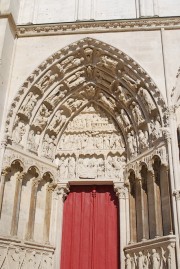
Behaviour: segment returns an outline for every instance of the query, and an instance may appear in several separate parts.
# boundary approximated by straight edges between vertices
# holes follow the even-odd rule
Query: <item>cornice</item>
[[[82,22],[62,23],[50,24],[46,24],[18,25],[16,31],[18,37],[41,36],[58,35],[75,34],[90,33],[115,32],[138,31],[145,31],[158,30],[162,28],[167,29],[180,29],[180,17],[168,17],[164,18],[154,17],[152,18],[146,18],[126,20],[92,21]]]
[[[17,26],[13,16],[12,13],[0,13],[0,19],[7,19],[8,21],[13,34],[15,37],[17,30]]]

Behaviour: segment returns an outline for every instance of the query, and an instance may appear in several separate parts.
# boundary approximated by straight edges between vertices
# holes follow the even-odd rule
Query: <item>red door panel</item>
[[[61,262],[61,269],[119,269],[119,235],[118,200],[113,190],[113,186],[72,186],[69,194],[64,204],[63,223],[62,245]]]

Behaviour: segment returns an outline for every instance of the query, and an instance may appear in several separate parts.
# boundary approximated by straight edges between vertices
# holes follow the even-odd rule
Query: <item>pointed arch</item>
[[[71,120],[80,113],[83,109],[91,104],[94,104],[111,116],[124,140],[128,159],[135,157],[139,153],[144,151],[155,144],[156,141],[162,139],[162,132],[156,130],[161,128],[165,123],[162,115],[166,108],[165,103],[156,85],[145,71],[136,62],[123,52],[107,44],[91,38],[85,38],[56,52],[41,64],[27,79],[23,84],[15,98],[11,106],[6,122],[6,133],[8,136],[8,143],[19,145],[25,149],[30,151],[39,156],[48,157],[43,152],[43,143],[51,143],[51,154],[50,159],[54,160],[57,153],[57,148],[61,134],[66,128]]]

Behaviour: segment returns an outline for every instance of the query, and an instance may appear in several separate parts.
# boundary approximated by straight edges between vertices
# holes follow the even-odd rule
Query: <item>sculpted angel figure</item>
[[[132,103],[132,107],[131,105],[132,112],[135,122],[137,122],[137,124],[139,124],[143,122],[144,120],[142,113],[137,103],[133,102]]]

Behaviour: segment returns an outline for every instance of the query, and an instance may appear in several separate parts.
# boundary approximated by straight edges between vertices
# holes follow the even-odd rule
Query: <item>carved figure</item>
[[[159,117],[158,116],[155,120],[151,120],[150,124],[152,139],[155,140],[162,136],[162,131],[161,131],[162,129],[159,121]]]
[[[93,70],[92,66],[89,65],[86,70],[87,71],[87,75],[89,79],[92,79],[93,77]]]
[[[40,109],[39,113],[35,120],[34,125],[41,129],[42,131],[46,125],[46,124],[48,120],[48,118],[51,113],[51,111],[49,111],[47,107],[43,104],[42,105]]]
[[[88,47],[84,49],[84,53],[87,61],[88,63],[92,62],[93,50],[94,49],[92,49]]]
[[[148,109],[148,110],[150,114],[152,110],[156,109],[156,107],[153,101],[151,96],[150,95],[147,90],[141,87],[138,92],[138,93],[141,97],[144,104],[147,109]]]
[[[138,256],[137,259],[137,268],[139,269],[143,269],[144,267],[144,257],[142,252],[140,251]]]
[[[63,84],[59,84],[61,85],[58,85],[46,99],[46,101],[50,103],[54,106],[56,106],[57,105],[59,101],[63,99],[67,92],[67,90],[63,90],[64,85]]]
[[[131,258],[129,254],[126,254],[125,265],[125,269],[131,269]]]
[[[66,117],[63,113],[62,115],[63,111],[64,110],[58,110],[55,114],[48,128],[50,130],[54,131],[56,134],[65,123],[66,119]]]
[[[108,96],[107,96],[101,92],[99,94],[99,101],[104,105],[111,109],[114,109],[116,107],[116,103],[114,99],[112,97]]]
[[[82,105],[84,101],[79,99],[69,98],[66,103],[67,107],[72,111],[74,111],[81,107],[81,105]]]
[[[125,109],[121,109],[121,113],[122,119],[124,123],[125,126],[128,127],[130,126],[130,122],[128,117],[125,111],[123,110]]]
[[[121,102],[126,103],[127,102],[126,95],[125,95],[123,87],[119,85],[116,89],[115,92],[118,96],[120,101],[123,101]]]
[[[50,70],[48,71],[47,71],[45,75],[41,78],[37,84],[35,84],[36,87],[40,89],[43,94],[44,90],[54,82],[58,76],[58,74],[52,74],[52,71]]]
[[[49,135],[47,134],[45,134],[42,148],[43,155],[46,156],[48,155],[49,147]]]
[[[68,176],[68,159],[64,157],[61,157],[60,164],[60,169],[59,167],[60,173],[60,175],[62,179],[69,177]]]
[[[39,147],[40,137],[41,134],[40,131],[37,131],[37,133],[34,132],[34,130],[30,130],[29,135],[28,144],[28,148],[33,151],[37,151],[38,147]]]
[[[168,251],[168,255],[167,259],[168,269],[172,269],[174,268],[176,263],[175,250],[175,243],[170,243],[172,244],[168,245],[167,249]]]
[[[75,178],[75,174],[76,162],[74,158],[75,157],[69,157],[68,170],[68,177],[71,178]]]
[[[75,58],[74,56],[70,56],[68,57],[60,63],[56,65],[59,69],[61,73],[62,69],[65,73],[68,69],[72,69],[79,66],[84,60],[84,58],[83,57],[79,58]]]
[[[21,144],[23,139],[23,137],[26,131],[25,124],[23,122],[19,121],[13,132],[12,138],[15,143],[17,144]]]
[[[147,131],[144,131],[144,133],[141,129],[138,131],[139,137],[139,145],[141,149],[144,149],[148,147],[148,135]]]
[[[106,55],[105,55],[101,57],[100,61],[97,65],[105,68],[109,70],[114,73],[116,72],[116,68],[118,64],[118,62],[111,58]]]
[[[109,76],[105,73],[101,71],[96,69],[95,72],[95,76],[98,83],[109,89],[110,88],[112,83],[113,83],[112,77]]]
[[[129,134],[128,132],[127,137],[127,141],[129,149],[130,156],[133,156],[135,152],[134,151],[133,142],[133,138],[130,132]]]
[[[35,94],[32,92],[30,92],[27,96],[20,110],[19,109],[19,113],[21,113],[27,117],[29,119],[31,115],[31,113],[36,104],[37,100],[37,97],[38,99],[39,95]]]
[[[160,269],[160,257],[156,250],[157,249],[152,249],[151,262],[152,260],[152,269]]]
[[[122,79],[126,81],[128,85],[130,85],[131,87],[138,88],[136,87],[140,84],[140,80],[136,78],[136,79],[127,74],[124,70],[122,73]]]
[[[144,121],[144,119],[142,115],[142,113],[137,103],[133,102],[132,101],[132,106],[130,108],[132,109],[132,113],[135,121],[138,125]]]
[[[80,76],[84,74],[84,71],[77,71],[76,73],[72,75],[68,78],[67,78],[65,82],[66,84],[70,89],[75,87],[81,84],[86,81],[85,77],[82,77]]]

